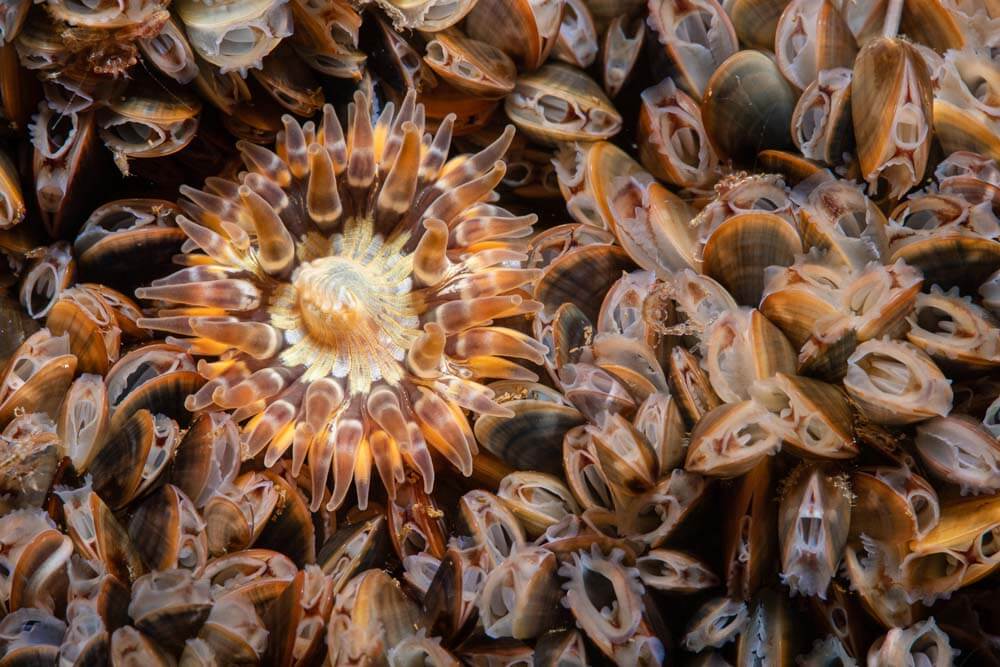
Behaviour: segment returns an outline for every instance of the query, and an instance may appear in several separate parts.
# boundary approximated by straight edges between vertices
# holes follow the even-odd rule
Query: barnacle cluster
[[[0,0],[0,620],[0,665],[830,665],[1000,665],[1000,377],[1000,11],[987,0],[347,0]]]

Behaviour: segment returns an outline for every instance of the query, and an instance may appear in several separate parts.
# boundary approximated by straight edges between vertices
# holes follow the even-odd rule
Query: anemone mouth
[[[282,363],[289,367],[306,366],[303,381],[311,381],[327,376],[347,379],[350,393],[366,392],[378,379],[397,385],[405,373],[401,364],[409,347],[419,334],[417,296],[411,292],[412,257],[402,254],[401,247],[408,238],[404,235],[388,243],[373,236],[371,221],[353,221],[329,242],[326,253],[300,265],[289,281],[280,287],[270,309],[271,324],[283,331],[286,347],[280,357]],[[308,256],[308,249],[300,245],[298,254]]]

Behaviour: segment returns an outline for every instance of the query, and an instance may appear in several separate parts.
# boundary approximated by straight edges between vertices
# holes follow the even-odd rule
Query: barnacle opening
[[[871,352],[858,359],[856,363],[867,375],[877,389],[890,395],[901,396],[914,390],[917,385],[917,379],[906,363],[899,359],[877,352]]]

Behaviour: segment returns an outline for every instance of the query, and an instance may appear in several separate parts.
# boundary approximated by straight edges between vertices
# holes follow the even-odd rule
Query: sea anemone
[[[484,377],[524,377],[531,374],[506,358],[542,362],[542,346],[517,330],[492,325],[494,320],[535,312],[539,305],[516,291],[538,276],[520,265],[526,257],[517,239],[530,234],[536,215],[516,216],[490,201],[506,170],[501,159],[514,134],[510,127],[480,153],[447,159],[453,118],[446,118],[432,138],[425,136],[423,108],[410,93],[396,112],[391,102],[376,116],[360,91],[349,108],[346,136],[332,106],[326,105],[319,127],[284,116],[274,152],[253,143],[238,144],[247,169],[236,182],[212,177],[201,190],[185,187],[179,224],[189,238],[180,261],[186,267],[137,291],[138,297],[160,301],[158,317],[142,319],[139,325],[181,336],[167,339],[202,357],[198,369],[208,382],[186,402],[192,412],[212,407],[230,410],[243,426],[244,457],[263,456],[269,468],[291,449],[293,474],[308,462],[314,511],[322,504],[328,472],[334,470],[329,509],[341,505],[354,478],[359,506],[367,505],[373,461],[390,497],[410,466],[419,472],[428,493],[434,484],[433,448],[467,476],[478,448],[463,411],[507,415],[479,380]]]

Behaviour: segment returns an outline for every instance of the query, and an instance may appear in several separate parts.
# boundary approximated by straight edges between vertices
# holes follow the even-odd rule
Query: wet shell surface
[[[0,665],[458,667],[612,665],[941,667],[1000,664],[1000,215],[1000,9],[993,0],[38,0],[0,0],[0,359]]]

